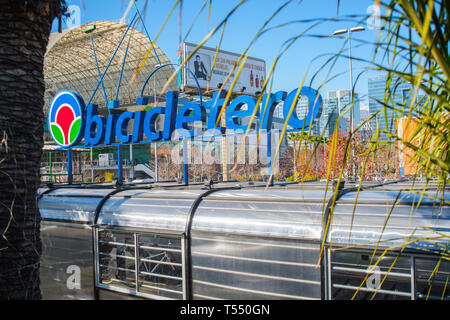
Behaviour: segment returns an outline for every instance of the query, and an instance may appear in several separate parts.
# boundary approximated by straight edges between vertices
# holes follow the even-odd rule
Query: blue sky
[[[311,86],[317,88],[325,82],[329,68],[320,71],[320,67],[346,44],[343,37],[332,37],[333,32],[338,29],[353,27],[359,25],[365,27],[365,31],[352,33],[352,56],[367,59],[373,57],[374,45],[364,43],[357,41],[376,42],[379,31],[367,28],[365,17],[369,6],[374,4],[374,0],[339,0],[339,16],[337,16],[337,0],[305,0],[303,1],[293,1],[279,13],[268,26],[274,26],[293,21],[309,19],[322,19],[320,24],[309,31],[306,36],[301,37],[283,56],[277,66],[272,90],[281,90],[290,91],[298,86],[307,70],[306,82],[308,82],[317,74]],[[249,0],[232,15],[227,24],[221,48],[228,51],[240,53],[247,48],[257,31],[263,24],[284,2],[280,0]],[[315,22],[296,22],[267,32],[256,41],[251,49],[250,56],[266,60],[266,71],[267,73],[285,41],[301,33]],[[98,20],[109,20],[118,21],[123,15],[130,1],[126,0],[84,0],[84,10],[79,0],[67,0],[68,5],[78,5],[81,9],[80,19],[82,24]],[[213,29],[239,1],[212,0],[211,18],[208,25],[208,4],[204,9],[186,40],[192,43],[199,43],[209,31]],[[176,0],[149,0],[145,20],[146,27],[151,37],[155,37]],[[178,7],[172,15],[160,36],[157,43],[171,61],[176,62],[179,39]],[[327,90],[349,89],[349,62],[347,57],[340,57],[329,76],[338,76],[325,84],[321,91],[325,97]],[[183,39],[205,0],[184,0],[183,5],[181,30]],[[353,61],[353,81],[361,74],[356,84],[356,90],[364,100],[363,96],[367,95],[367,78],[376,74],[372,71],[365,71],[369,64]],[[219,41],[221,30],[205,44],[210,47],[216,47]],[[133,7],[128,15],[128,22],[132,18],[135,12]],[[140,10],[144,4],[145,0],[138,0],[137,5]],[[57,24],[55,20],[52,32],[57,31]],[[340,21],[326,21],[331,18],[339,18]],[[348,47],[345,47],[344,54],[348,55]],[[142,23],[137,28],[142,31]],[[63,22],[63,30],[67,27]],[[348,17],[353,15],[358,17]]]

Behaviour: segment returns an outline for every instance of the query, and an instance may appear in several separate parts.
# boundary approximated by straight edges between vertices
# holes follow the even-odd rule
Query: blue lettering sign
[[[278,91],[277,93],[268,95],[269,94],[264,94],[263,97],[261,106],[262,120],[261,129],[266,130],[270,130],[271,128],[273,117],[273,113],[277,105],[281,102],[285,100],[286,96],[287,95],[285,91]]]
[[[314,119],[320,115],[322,110],[323,102],[321,96],[317,92],[317,91],[309,87],[302,87],[298,96],[303,95],[307,97],[308,101],[308,111],[306,117],[302,119],[298,119],[296,111],[297,99],[295,102],[294,100],[298,90],[296,89],[290,92],[287,96],[284,102],[283,111],[283,115],[285,119],[289,118],[288,124],[295,129],[304,129],[308,127],[313,124]],[[289,113],[292,107],[293,111],[289,117]]]
[[[126,111],[119,116],[117,120],[116,127],[116,137],[119,142],[125,144],[130,142],[131,140],[131,135],[127,135],[127,128],[129,120],[130,120],[134,117],[134,113],[129,111]]]
[[[244,131],[247,129],[248,125],[241,125],[237,123],[237,118],[247,117],[251,116],[255,110],[256,106],[256,102],[254,98],[246,95],[242,95],[234,99],[230,104],[227,109],[226,116],[226,123],[228,128],[235,131],[239,130]],[[256,116],[259,116],[259,108],[256,112]],[[242,109],[245,104],[247,107],[246,109]]]
[[[160,115],[164,113],[164,108],[162,107],[154,107],[147,111],[143,122],[143,131],[146,137],[152,142],[158,141],[162,139],[162,132],[160,131],[156,131],[156,123],[157,119]]]
[[[86,146],[94,146],[103,143],[104,135],[105,122],[105,118],[101,116],[97,115],[98,106],[93,104],[89,104],[87,108],[86,117],[84,144]]]
[[[209,109],[209,113],[207,126],[208,130],[213,131],[219,130],[221,133],[225,133],[225,128],[221,128],[220,123],[218,128],[215,128],[216,123],[222,108],[225,101],[226,92],[223,90],[221,91],[220,92],[220,97],[219,95],[219,91],[214,92],[212,96],[212,99],[206,102],[206,105]]]
[[[143,142],[145,136],[149,142],[153,142],[162,140],[166,141],[170,140],[175,129],[182,133],[182,137],[192,137],[204,134],[193,127],[195,122],[207,122],[208,134],[223,134],[225,128],[215,128],[219,116],[222,108],[226,107],[225,118],[227,127],[236,132],[245,132],[248,125],[239,120],[245,118],[249,119],[254,112],[256,117],[261,118],[261,130],[271,130],[274,110],[279,103],[284,101],[283,115],[293,129],[305,129],[312,125],[315,119],[321,115],[323,100],[317,91],[309,87],[302,87],[299,92],[297,88],[288,94],[284,91],[279,91],[274,94],[264,94],[261,105],[257,107],[255,98],[245,95],[239,96],[230,102],[228,106],[224,106],[225,100],[225,92],[215,92],[210,101],[205,102],[209,110],[209,115],[207,120],[205,107],[193,102],[188,103],[180,107],[178,111],[178,92],[167,92],[165,107],[159,106],[152,107],[147,111],[126,111],[120,114],[113,113],[105,117],[97,114],[98,106],[93,104],[88,105],[84,116],[78,118],[72,117],[76,120],[80,118],[79,128],[84,129],[84,146],[113,145],[116,141],[120,144],[137,143]],[[306,117],[299,119],[296,110],[297,101],[296,96],[306,96],[308,100]],[[159,117],[164,117],[162,132],[157,129],[156,124]],[[147,105],[148,99],[144,97],[140,97],[136,100],[138,105]],[[62,134],[55,134],[55,139],[63,140]],[[130,132],[127,128],[132,121],[133,126]],[[57,99],[52,102],[57,111]],[[79,97],[80,105],[84,105],[83,98]]]
[[[176,129],[185,129],[181,132],[186,132],[188,137],[193,137],[198,135],[197,129],[190,129],[187,124],[192,123],[198,121],[205,121],[206,111],[204,107],[199,105],[196,103],[191,102],[182,106],[178,111],[176,119]]]

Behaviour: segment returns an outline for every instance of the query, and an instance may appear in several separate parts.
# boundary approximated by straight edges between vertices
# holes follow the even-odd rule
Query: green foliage
[[[413,159],[417,166],[417,172],[428,178],[437,177],[443,182],[447,182],[450,174],[449,134],[450,122],[449,112],[450,108],[449,100],[450,88],[448,80],[450,69],[449,44],[450,36],[448,23],[450,7],[448,1],[439,2],[422,0],[412,1],[404,1],[396,0],[383,5],[388,11],[385,17],[381,32],[386,35],[388,41],[384,42],[380,39],[376,45],[380,54],[386,57],[387,65],[394,66],[404,65],[402,68],[387,67],[379,63],[373,63],[375,69],[385,71],[388,75],[389,82],[395,80],[413,83],[413,91],[410,95],[410,104],[395,106],[408,116],[408,125],[412,125],[415,113],[417,113],[417,125],[410,136],[406,137],[386,132],[394,142],[398,142],[408,148],[415,150]],[[389,91],[383,103],[386,109],[394,107],[389,104]],[[425,95],[421,100],[417,99],[422,91]]]

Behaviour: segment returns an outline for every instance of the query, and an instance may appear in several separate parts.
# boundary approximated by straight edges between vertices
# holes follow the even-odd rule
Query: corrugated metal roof
[[[207,192],[201,185],[193,186],[158,186],[148,189],[118,189],[104,204],[99,213],[99,223],[103,225],[146,228],[170,231],[185,232],[189,215],[193,213],[192,228],[193,234],[208,232],[223,234],[234,234],[318,241],[326,237],[326,242],[334,246],[366,246],[395,247],[400,250],[403,245],[411,249],[449,251],[450,217],[449,192],[440,190],[436,184],[422,185],[395,184],[384,186],[371,186],[360,191],[355,203],[357,192],[354,187],[341,190],[333,209],[329,212],[333,189],[325,189],[325,184],[318,183],[275,186],[267,189],[260,186],[237,187],[234,183],[216,185],[213,192]],[[83,207],[114,188],[80,188],[74,187],[52,192],[41,198],[39,205],[45,219],[53,215],[64,216],[64,210],[72,219],[75,211],[86,211]],[[331,224],[325,224],[329,215]],[[53,210],[58,207],[61,212]]]

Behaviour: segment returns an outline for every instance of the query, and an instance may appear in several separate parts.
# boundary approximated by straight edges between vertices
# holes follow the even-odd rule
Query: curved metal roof
[[[108,198],[99,212],[99,224],[117,227],[135,227],[174,232],[184,232],[189,221],[189,215],[193,215],[191,228],[193,236],[205,233],[232,234],[243,236],[262,236],[266,238],[281,238],[322,242],[335,246],[395,248],[401,250],[403,245],[408,249],[440,251],[449,254],[450,220],[449,193],[447,189],[443,191],[430,184],[425,191],[417,185],[406,184],[379,186],[374,185],[370,188],[357,192],[351,187],[337,199],[331,216],[328,232],[323,229],[327,213],[324,206],[333,197],[333,189],[325,189],[325,184],[317,183],[298,185],[274,186],[266,190],[260,186],[240,188],[228,183],[206,194],[203,185],[182,186],[174,185],[165,189],[157,186],[147,189],[124,189]],[[54,219],[66,216],[64,220],[77,219],[80,212],[88,211],[95,206],[88,204],[93,201],[98,203],[101,190],[75,187],[58,189],[44,195],[38,202],[43,219]],[[197,198],[202,200],[193,205]],[[117,190],[109,186],[109,191]]]
[[[47,110],[53,96],[59,91],[64,89],[75,91],[82,95],[86,103],[91,96],[100,78],[95,61],[91,43],[90,35],[82,31],[86,28],[95,24],[96,28],[92,33],[97,58],[101,74],[103,73],[128,26],[127,24],[110,21],[95,21],[63,32],[51,34],[45,58],[44,73],[46,89],[45,94],[45,111]],[[117,87],[119,81],[121,69],[128,41],[129,45],[118,98],[121,104],[134,103],[140,94],[143,83],[158,63],[155,53],[152,49],[149,56],[135,81],[131,81],[138,67],[142,62],[151,45],[147,36],[135,29],[130,28],[121,46],[118,50],[103,80],[108,101],[115,99]],[[168,66],[155,73],[144,91],[144,96],[150,96],[161,93],[161,89],[174,70],[173,66]],[[100,106],[105,105],[105,99],[100,85],[92,101]],[[161,64],[169,63],[169,59],[156,44],[155,48]],[[169,91],[179,89],[175,79],[168,88]]]

